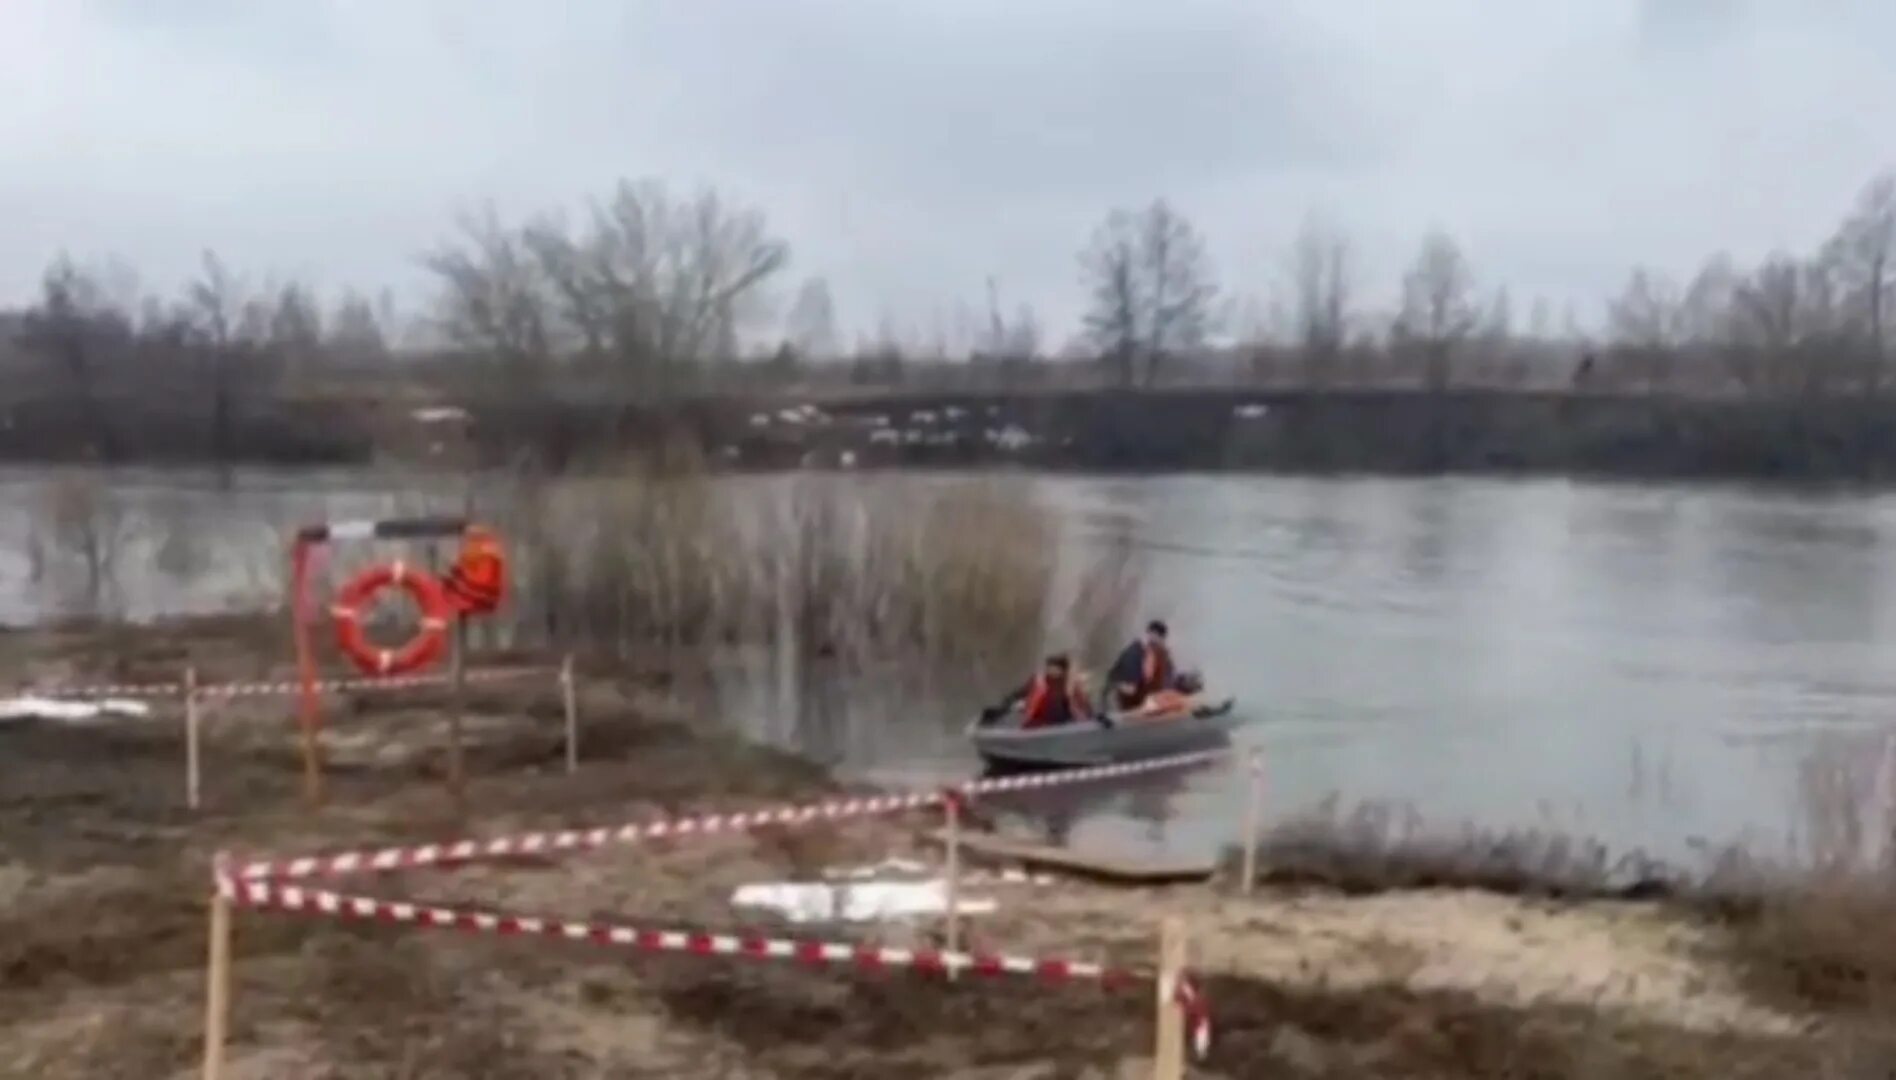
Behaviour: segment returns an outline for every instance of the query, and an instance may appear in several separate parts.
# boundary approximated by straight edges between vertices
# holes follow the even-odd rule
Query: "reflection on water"
[[[1142,561],[1145,611],[1169,618],[1181,653],[1251,716],[1238,740],[1266,748],[1273,813],[1315,805],[1327,795],[1414,805],[1430,822],[1563,827],[1668,856],[1734,840],[1804,847],[1866,845],[1882,826],[1838,810],[1821,830],[1807,823],[1809,807],[1896,787],[1882,763],[1896,661],[1884,631],[1896,609],[1896,557],[1882,539],[1896,529],[1896,500],[1879,495],[1800,495],[1729,488],[1647,487],[1548,480],[1060,477],[1036,480],[1033,490],[1068,523],[1067,545],[1130,545]],[[88,496],[54,489],[68,473],[0,472],[0,621],[15,623],[101,606],[143,616],[275,601],[280,596],[283,528],[300,520],[425,506],[424,485],[329,474],[247,474],[230,490],[170,474],[119,474]],[[968,775],[976,765],[960,734],[966,717],[1020,673],[943,673],[907,679],[843,672],[808,659],[736,656],[720,672],[711,709],[751,732],[867,778],[922,786]],[[1229,776],[1204,770],[1128,788],[1017,797],[1073,839],[1208,846],[1228,839],[1237,813]],[[1101,664],[1133,626],[1056,626],[1051,636]],[[1812,771],[1825,753],[1852,765]]]

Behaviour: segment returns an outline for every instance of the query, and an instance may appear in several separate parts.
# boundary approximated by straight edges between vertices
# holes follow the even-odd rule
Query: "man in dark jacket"
[[[1108,676],[1115,706],[1122,711],[1138,708],[1152,693],[1173,688],[1176,672],[1167,641],[1168,629],[1164,621],[1154,620],[1147,624],[1144,636],[1131,642],[1113,664]]]
[[[1054,726],[1091,718],[1093,710],[1082,678],[1072,673],[1070,661],[1064,653],[1047,656],[1041,671],[997,705],[985,711],[982,718],[984,723],[996,722],[1017,704],[1022,704],[1023,728]]]

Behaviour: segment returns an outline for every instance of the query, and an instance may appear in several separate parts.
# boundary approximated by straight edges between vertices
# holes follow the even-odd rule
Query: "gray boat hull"
[[[1239,721],[1231,699],[1199,706],[1188,716],[1150,720],[1134,714],[1113,716],[1110,728],[1092,720],[1027,730],[1019,727],[1017,714],[993,725],[971,724],[968,734],[977,751],[989,764],[1031,768],[1069,768],[1123,763],[1206,749],[1223,742]]]

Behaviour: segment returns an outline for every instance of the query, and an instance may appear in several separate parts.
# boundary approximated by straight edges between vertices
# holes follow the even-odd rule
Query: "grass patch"
[[[1421,888],[1473,888],[1503,893],[1576,899],[1661,897],[1692,891],[1693,877],[1682,870],[1637,852],[1613,857],[1603,843],[1544,829],[1486,829],[1467,824],[1454,831],[1432,831],[1415,810],[1396,804],[1370,801],[1346,807],[1334,796],[1273,828],[1259,840],[1259,879],[1266,884],[1319,886],[1357,894]],[[1236,868],[1235,852],[1226,861]]]
[[[1896,892],[1889,881],[1833,878],[1813,880],[1797,888],[1760,897],[1748,909],[1732,914],[1728,921],[1729,955],[1749,987],[1759,995],[1818,1010],[1860,1013],[1896,1020]]]

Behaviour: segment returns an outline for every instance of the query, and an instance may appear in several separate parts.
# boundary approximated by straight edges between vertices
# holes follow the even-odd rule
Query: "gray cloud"
[[[1377,294],[1387,295],[1424,229],[1438,224],[1463,239],[1483,281],[1591,311],[1636,260],[1683,273],[1718,248],[1745,258],[1817,242],[1871,171],[1896,161],[1877,107],[1896,87],[1878,46],[1896,34],[1896,5],[1870,0],[1775,5],[1727,0],[1435,0],[1410,5],[1359,0],[703,0],[693,3],[340,0],[286,4],[220,0],[10,0],[0,65],[0,297],[23,297],[52,253],[122,254],[160,288],[177,281],[207,245],[243,268],[311,277],[324,287],[389,285],[414,296],[425,286],[412,257],[448,231],[453,211],[490,198],[507,214],[575,204],[625,175],[712,182],[764,207],[796,248],[796,272],[828,275],[846,323],[867,327],[885,313],[921,326],[962,300],[979,304],[987,275],[1062,331],[1078,314],[1074,253],[1108,207],[1166,194],[1206,231],[1230,292],[1261,291],[1277,275],[1281,250],[1307,211],[1323,210],[1355,234]]]

